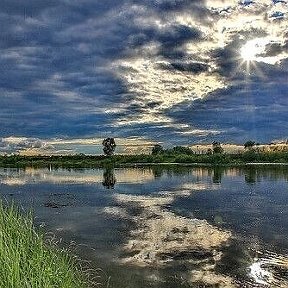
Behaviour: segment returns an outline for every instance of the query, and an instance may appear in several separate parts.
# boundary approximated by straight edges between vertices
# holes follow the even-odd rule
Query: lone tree
[[[212,144],[213,150],[213,154],[221,154],[225,151],[224,150],[221,146],[221,143],[219,142],[214,141]]]
[[[116,145],[114,138],[107,138],[103,140],[102,144],[104,147],[103,146],[103,151],[105,155],[109,156],[113,155],[114,151],[115,151]]]

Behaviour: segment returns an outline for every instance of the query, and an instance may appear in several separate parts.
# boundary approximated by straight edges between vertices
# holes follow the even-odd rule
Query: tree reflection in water
[[[257,172],[255,168],[253,167],[249,167],[249,168],[245,170],[245,175],[244,173],[245,181],[248,184],[255,184],[257,179]]]
[[[212,179],[213,183],[218,184],[220,184],[222,180],[222,175],[223,177],[224,171],[225,169],[222,167],[215,167],[213,170],[213,175]]]
[[[105,168],[103,174],[103,178],[102,185],[107,189],[114,189],[115,183],[116,183],[116,179],[114,169],[109,167],[110,168]]]

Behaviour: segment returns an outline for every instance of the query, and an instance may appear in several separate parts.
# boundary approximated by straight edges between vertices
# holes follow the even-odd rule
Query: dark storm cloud
[[[165,70],[176,70],[184,72],[189,72],[193,74],[197,74],[208,71],[210,66],[208,64],[199,62],[173,62],[166,64],[167,63],[163,63],[159,64],[159,67]]]
[[[233,134],[233,128],[243,124],[227,125],[230,108],[241,109],[241,99],[225,102],[229,95],[224,93],[223,99],[216,95],[207,98],[205,111],[200,102],[195,104],[195,113],[183,107],[179,110],[184,111],[181,117],[174,110],[170,111],[169,101],[160,93],[150,98],[151,91],[156,91],[154,86],[145,95],[145,87],[140,87],[137,91],[131,90],[137,83],[128,84],[124,80],[124,74],[129,76],[149,72],[145,63],[143,70],[130,66],[119,68],[116,64],[128,61],[148,60],[155,65],[156,77],[161,78],[167,76],[162,86],[173,102],[173,93],[177,94],[176,105],[186,98],[196,99],[192,83],[199,81],[188,77],[199,77],[203,74],[210,76],[215,74],[221,80],[236,80],[240,83],[236,90],[234,82],[235,95],[241,94],[237,89],[242,89],[240,78],[244,75],[231,76],[239,64],[239,47],[254,37],[264,37],[268,32],[264,30],[242,27],[231,31],[225,26],[222,32],[230,36],[227,43],[220,48],[215,48],[216,40],[208,33],[214,30],[214,22],[222,17],[207,8],[207,1],[195,0],[107,0],[103,1],[87,0],[61,0],[39,1],[2,0],[0,6],[0,95],[1,99],[0,114],[0,137],[12,135],[20,135],[38,138],[61,136],[77,137],[81,136],[102,135],[104,130],[120,136],[139,135],[167,139],[188,139],[176,126],[182,123],[188,123],[195,127],[205,126],[204,115],[208,116],[207,127],[220,129],[221,125]],[[139,123],[118,127],[116,123],[124,118],[136,118],[153,112],[157,116],[171,115],[172,125],[155,123]],[[283,94],[280,86],[276,89],[276,76],[284,79],[283,70],[263,65],[262,69],[272,83],[268,91]],[[205,54],[190,53],[187,48],[188,44],[200,44],[210,39],[213,46]],[[287,40],[285,44],[272,43],[267,45],[265,53],[271,56],[287,51]],[[216,104],[214,97],[219,100],[225,112],[218,120],[209,116]],[[249,13],[253,14],[254,1],[240,1],[239,7],[250,8]],[[216,83],[204,82],[203,95]],[[239,9],[234,7],[226,11],[227,17]],[[281,18],[281,14],[270,14],[271,18]],[[284,109],[286,103],[279,102],[280,111]],[[177,17],[183,16],[190,18],[181,22]],[[182,74],[183,78],[174,80],[173,76]],[[260,98],[265,102],[264,96],[255,97],[256,103]],[[279,0],[273,3],[285,3]],[[209,28],[205,33],[203,27]],[[197,112],[203,109],[203,114]]]
[[[288,51],[288,46],[286,42],[285,44],[279,43],[268,43],[265,48],[265,53],[264,51],[263,56],[269,56],[267,57],[273,56],[271,57],[276,56],[284,52]]]
[[[36,0],[23,1],[15,0],[2,0],[1,3],[1,11],[2,13],[6,13],[10,15],[19,15],[25,17],[30,17],[37,16],[39,13],[48,8],[56,6],[59,4],[59,1],[57,0],[42,1]]]
[[[285,18],[285,14],[284,13],[280,11],[275,11],[277,12],[273,12],[273,13],[269,15],[269,17],[275,20],[276,19],[283,19]]]
[[[62,29],[68,29],[66,24],[73,21],[66,15],[71,16],[81,22],[88,14],[87,6],[83,11],[83,15],[76,11],[78,7],[55,1],[47,5],[37,5],[38,1],[32,1],[22,5],[18,1],[18,9],[13,9],[17,1],[13,2],[4,2],[3,11],[0,15],[0,20],[5,28],[0,41],[1,53],[0,60],[1,74],[0,78],[1,94],[1,119],[5,126],[1,131],[2,136],[11,134],[26,135],[34,135],[43,134],[52,135],[56,133],[76,135],[81,122],[85,121],[81,115],[87,113],[94,114],[92,107],[96,110],[105,108],[106,103],[113,102],[113,98],[122,90],[120,81],[116,80],[112,73],[107,71],[104,64],[107,59],[89,51],[85,52],[85,47],[81,47],[82,43],[72,39],[59,39],[58,35]],[[103,8],[95,10],[95,14],[111,9],[107,4],[97,5],[92,2],[90,8]],[[66,7],[65,13],[62,13],[67,22],[57,19],[58,13],[54,13],[59,7]],[[21,9],[25,10],[28,14],[33,12],[33,17],[27,17],[21,13]],[[104,117],[104,114],[97,118],[99,124]],[[102,43],[100,49],[106,50]],[[93,41],[89,44],[93,46]],[[91,124],[86,126],[91,128]]]
[[[252,5],[255,4],[255,1],[249,0],[243,0],[239,1],[240,4],[246,6]]]
[[[81,134],[97,132],[98,127],[88,124],[80,125],[91,118],[101,124],[114,121],[113,114],[105,114],[105,109],[114,104],[121,103],[127,89],[108,66],[112,59],[119,59],[124,55],[128,56],[133,53],[132,48],[152,42],[160,43],[160,53],[170,56],[187,41],[201,38],[199,29],[173,23],[165,29],[150,26],[142,27],[135,22],[139,17],[161,13],[180,11],[186,7],[196,7],[200,11],[202,6],[196,1],[81,1],[18,1],[14,0],[1,2],[0,25],[4,28],[0,38],[0,67],[2,72],[0,78],[1,93],[5,98],[1,104],[1,119],[5,124],[5,130],[1,129],[1,134],[6,135],[12,134],[35,135],[39,133],[52,135],[56,133],[74,135],[81,129]],[[129,9],[136,4],[135,9]]]
[[[241,61],[241,59],[239,59],[239,51],[235,48],[240,46],[239,45],[239,40],[232,42],[228,45],[223,48],[218,48],[211,52],[211,58],[216,62],[218,69],[217,67],[217,72],[222,75],[228,77],[233,74],[239,64],[239,61]]]
[[[172,11],[181,11],[184,9],[192,8],[197,8],[201,10],[207,10],[203,5],[203,1],[201,0],[161,0],[157,1],[151,0],[150,1],[146,1],[147,5],[151,7],[155,7],[158,11],[163,12],[161,11],[168,13]]]
[[[145,38],[145,44],[153,41],[161,45],[158,51],[158,55],[162,56],[168,59],[183,59],[188,57],[184,50],[182,46],[189,41],[199,41],[202,36],[201,32],[196,28],[191,28],[187,26],[181,25],[171,25],[165,29],[160,31],[151,29],[144,32]],[[132,42],[132,47],[134,46]],[[140,34],[143,35],[143,32]]]
[[[170,22],[177,13],[186,12],[191,13],[192,16],[204,23],[211,21],[212,20],[208,17],[211,16],[211,11],[209,11],[205,5],[205,0],[161,0],[157,1],[153,0],[148,0],[146,1],[142,1],[142,3],[146,3],[147,6],[152,8],[156,10],[158,14],[167,19],[168,18]]]
[[[169,26],[169,27],[166,31],[160,32],[155,33],[155,35],[152,39],[161,43],[164,47],[168,48],[172,48],[176,46],[180,46],[189,40],[193,40],[200,39],[201,35],[201,33],[198,28],[191,28],[187,26],[183,25],[175,25],[176,24]]]
[[[134,31],[133,36],[128,38],[128,46],[130,47],[129,51],[137,47],[154,42],[159,43],[160,45],[158,55],[162,56],[169,59],[180,58],[184,58],[188,56],[183,50],[183,45],[189,41],[198,41],[201,39],[202,35],[201,31],[195,27],[192,28],[184,25],[175,24],[171,24],[166,28],[160,30],[156,27],[151,27],[147,29],[139,27]],[[133,53],[133,51],[130,52]]]
[[[222,130],[220,134],[203,137],[206,142],[210,142],[214,140],[228,142],[235,141],[240,144],[247,140],[252,139],[260,142],[264,142],[268,139],[279,139],[287,137],[287,119],[288,109],[287,86],[286,82],[288,71],[288,61],[284,61],[281,65],[274,67],[268,64],[263,63],[258,67],[264,76],[259,76],[254,79],[250,79],[249,85],[245,82],[236,82],[228,89],[219,91],[202,100],[195,101],[191,104],[186,103],[177,107],[169,112],[173,118],[177,120],[181,123],[184,120],[191,123],[197,123],[197,129]]]

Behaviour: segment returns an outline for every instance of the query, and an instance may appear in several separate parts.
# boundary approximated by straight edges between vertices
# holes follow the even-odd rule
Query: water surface
[[[262,168],[198,168],[179,167],[169,168],[154,167],[148,168],[50,170],[46,169],[0,169],[0,190],[2,197],[9,201],[14,200],[25,209],[34,208],[36,225],[54,233],[58,239],[62,239],[62,245],[75,245],[76,252],[84,259],[91,261],[92,267],[102,268],[101,277],[103,287],[128,288],[153,287],[157,288],[196,287],[288,287],[288,169],[284,167]]]

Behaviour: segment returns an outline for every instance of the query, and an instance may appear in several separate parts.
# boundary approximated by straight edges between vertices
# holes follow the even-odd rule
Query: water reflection
[[[155,179],[160,178],[162,177],[164,172],[164,168],[160,166],[156,166],[152,167],[152,172],[154,176]]]
[[[221,183],[223,177],[244,177],[245,182],[250,184],[251,183],[260,182],[265,180],[272,181],[284,180],[288,181],[288,167],[279,165],[280,166],[269,167],[252,165],[254,166],[238,167],[223,167],[219,166],[211,167],[195,167],[191,168],[183,166],[172,166],[168,167],[158,166],[151,168],[153,172],[155,178],[162,177],[166,175],[173,176],[177,176],[192,175],[201,179],[208,177],[212,179],[214,183]]]
[[[11,186],[19,186],[29,184],[49,183],[56,184],[92,184],[103,183],[103,186],[112,188],[112,187],[116,182],[116,178],[118,183],[144,183],[155,179],[153,173],[150,169],[116,169],[108,168],[103,170],[101,169],[57,169],[53,170],[47,169],[36,169],[32,168],[20,169],[10,169],[0,168],[0,184],[3,184]]]
[[[245,182],[249,184],[255,184],[257,180],[257,176],[256,169],[252,167],[246,170],[245,171]]]
[[[103,172],[103,179],[102,184],[105,188],[110,189],[114,189],[115,183],[116,183],[116,179],[115,175],[114,168],[105,168]]]
[[[177,267],[179,265],[187,267],[185,273],[181,273],[182,281],[192,284],[196,283],[200,285],[204,283],[214,285],[223,285],[225,282],[226,287],[234,287],[232,283],[233,279],[227,276],[215,273],[215,269],[222,256],[221,247],[230,239],[231,235],[230,231],[221,230],[204,220],[191,219],[178,215],[166,208],[168,204],[172,203],[178,195],[174,193],[165,192],[153,197],[149,196],[141,196],[121,194],[114,195],[117,204],[121,206],[122,212],[117,214],[129,219],[134,222],[134,229],[130,231],[130,236],[123,247],[123,255],[121,259],[121,263],[135,266],[153,268]],[[109,210],[105,209],[106,213],[114,213],[112,206]],[[161,282],[165,279],[157,279]]]
[[[28,168],[22,169],[0,168],[0,183],[8,185],[22,185],[34,183],[42,183],[46,182],[55,183],[99,183],[103,182],[103,186],[112,188],[116,176],[118,183],[143,183],[152,181],[156,179],[162,178],[182,176],[191,176],[191,180],[195,182],[203,182],[203,179],[211,179],[214,184],[221,184],[224,177],[244,177],[245,182],[249,184],[253,184],[257,182],[268,181],[288,180],[288,167],[272,167],[274,168],[264,167],[228,168],[222,167],[193,167],[193,168],[177,166],[154,166],[145,168],[136,168],[116,169],[110,168],[100,169],[40,169]]]
[[[111,288],[132,288],[225,287],[288,287],[288,194],[288,169],[284,167],[266,168],[253,167],[239,168],[209,167],[168,167],[155,166],[146,168],[104,169],[72,169],[68,170],[30,169],[0,169],[0,186],[2,195],[7,198],[11,195],[24,206],[28,199],[33,201],[37,217],[42,222],[65,239],[72,239],[96,250],[92,253],[87,252],[87,257],[97,258],[98,263],[106,263],[107,270],[112,273]],[[103,193],[106,189],[111,189],[111,193]]]
[[[215,169],[214,167],[213,174],[213,183],[221,183],[222,177],[224,173],[224,169],[220,167],[216,167]]]

